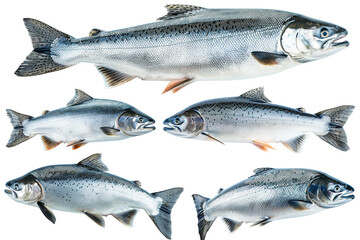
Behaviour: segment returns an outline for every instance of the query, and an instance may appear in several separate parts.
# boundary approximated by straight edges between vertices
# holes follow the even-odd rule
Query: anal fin
[[[264,142],[256,141],[251,142],[254,144],[252,145],[254,145],[260,149],[264,151],[268,151],[268,149],[272,149],[275,150],[275,148],[274,148],[270,145]]]
[[[56,147],[63,142],[57,142],[45,136],[43,136],[41,137],[46,150],[47,150],[47,151],[52,149]]]
[[[101,66],[96,66],[96,67],[101,74],[103,75],[108,86],[112,87],[114,86],[118,86],[125,83],[130,81],[136,77],[137,76],[131,76],[121,72],[105,67]]]
[[[298,152],[300,151],[304,141],[305,141],[306,137],[306,135],[302,135],[300,136],[286,141],[282,141],[283,145],[287,147],[290,150],[294,152]]]
[[[137,210],[131,210],[126,212],[118,214],[112,214],[112,216],[122,223],[128,226],[132,226],[133,220],[137,212]]]
[[[102,216],[99,215],[86,212],[83,213],[88,216],[91,219],[97,224],[102,227],[105,227],[105,222]]]
[[[238,222],[227,218],[223,218],[223,220],[225,223],[229,231],[232,232],[236,231],[242,224],[244,222]]]
[[[188,85],[192,82],[192,79],[188,78],[182,78],[184,79],[174,80],[170,81],[162,93],[163,94],[169,91],[173,91],[171,92],[175,93],[181,89]]]

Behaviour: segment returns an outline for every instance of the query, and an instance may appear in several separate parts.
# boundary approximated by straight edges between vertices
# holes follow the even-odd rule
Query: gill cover
[[[120,131],[129,136],[136,136],[144,134],[149,132],[155,130],[155,126],[150,126],[155,123],[155,120],[145,114],[134,108],[135,109],[130,109],[124,112],[119,116],[117,120],[117,124],[120,130]]]
[[[308,188],[307,193],[308,198],[314,203],[320,207],[325,208],[331,208],[339,206],[344,204],[354,199],[354,195],[352,195],[354,188],[347,184],[324,174],[322,174],[316,178],[312,182]]]
[[[195,110],[191,109],[190,109],[166,119],[163,124],[167,126],[168,127],[164,127],[164,131],[168,132],[175,135],[182,137],[192,138],[197,136],[203,132],[204,132],[205,128],[205,121],[199,112]]]
[[[296,15],[290,19],[281,36],[281,48],[297,62],[303,63],[323,58],[333,54],[343,49],[350,44],[346,41],[338,41],[347,35],[347,30],[339,26],[333,24],[310,18],[304,16]]]
[[[39,201],[43,199],[44,195],[42,186],[41,185],[32,174],[28,174],[24,176],[10,181],[6,183],[6,186],[5,193],[9,195],[13,200],[26,204],[32,204]]]

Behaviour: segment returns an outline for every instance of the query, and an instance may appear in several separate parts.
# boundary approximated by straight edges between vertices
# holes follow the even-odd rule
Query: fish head
[[[341,181],[324,174],[322,174],[316,178],[312,182],[308,188],[307,193],[308,198],[314,203],[320,207],[325,208],[331,208],[339,206],[349,202],[356,197],[352,194],[354,192],[354,188],[347,184]]]
[[[166,119],[163,123],[167,127],[164,127],[164,131],[177,136],[189,138],[193,138],[197,136],[202,132],[204,131],[205,127],[205,123],[204,119],[198,111],[193,109],[191,109],[176,114]]]
[[[6,185],[5,193],[11,198],[16,201],[19,202],[27,204],[32,204],[43,199],[44,195],[42,186],[41,185],[36,179],[33,175],[29,174],[24,176],[7,182]]]
[[[151,126],[155,123],[155,120],[147,115],[138,110],[134,108],[130,108],[121,113],[117,119],[117,124],[120,130],[125,134],[129,136],[137,136],[145,134],[155,130],[155,126]]]
[[[339,26],[318,20],[301,16],[295,16],[288,21],[288,24],[285,28],[281,37],[281,43],[282,49],[296,61],[302,63],[317,60],[329,56],[349,46],[349,42],[345,40],[341,40],[348,34],[347,30]]]

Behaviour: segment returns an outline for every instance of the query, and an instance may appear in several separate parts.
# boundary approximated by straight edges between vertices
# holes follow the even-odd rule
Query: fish
[[[38,207],[47,219],[55,224],[56,218],[52,210],[57,210],[78,213],[83,213],[99,225],[103,227],[105,226],[104,216],[110,215],[122,223],[128,226],[132,226],[134,218],[139,210],[143,210],[148,214],[159,230],[166,238],[171,239],[171,211],[180,195],[183,191],[183,188],[174,188],[160,192],[150,193],[141,188],[141,183],[138,181],[130,181],[106,172],[108,168],[101,160],[101,154],[97,153],[88,157],[76,164],[58,165],[47,166],[31,171],[23,176],[7,182],[5,192],[10,198],[18,202],[31,206]]]
[[[326,174],[315,170],[305,169],[287,169],[265,168],[259,168],[254,170],[254,175],[226,189],[220,189],[217,195],[211,199],[202,196],[194,193],[193,198],[198,216],[198,227],[201,240],[204,240],[209,229],[217,218],[222,218],[230,231],[234,232],[244,223],[252,223],[252,226],[263,226],[275,220],[305,216],[325,210],[343,205],[351,201],[356,197],[352,194],[355,189],[349,185]]]
[[[155,120],[129,104],[119,101],[93,98],[80,89],[75,89],[75,95],[65,107],[51,111],[45,110],[41,116],[35,118],[31,116],[19,113],[10,109],[6,110],[9,117],[14,128],[6,147],[13,147],[37,135],[41,135],[42,140],[46,150],[50,150],[63,143],[67,143],[68,148],[70,145],[74,150],[90,142],[109,141],[120,140],[145,134],[155,130],[155,126],[151,126],[155,123]]]
[[[233,97],[214,99],[203,101],[190,106],[170,117],[164,120],[164,131],[173,135],[186,138],[205,140],[212,140],[224,144],[224,142],[237,142],[250,143],[262,150],[275,149],[269,144],[275,142],[280,142],[289,149],[294,152],[300,151],[308,133],[313,133],[326,142],[336,148],[343,151],[350,150],[347,141],[347,137],[343,127],[354,109],[353,105],[345,105],[321,111],[315,114],[307,113],[304,108],[292,108],[274,104],[264,95],[264,88],[260,87],[246,92],[238,97]]]
[[[172,91],[176,92],[195,81],[247,79],[276,73],[295,66],[329,56],[347,47],[350,43],[343,39],[348,33],[346,29],[337,25],[307,17],[300,14],[277,10],[265,9],[211,9],[190,5],[171,4],[166,6],[167,14],[155,22],[133,27],[111,31],[106,31],[95,28],[90,31],[90,37],[76,38],[71,36],[35,19],[25,18],[24,22],[31,38],[34,49],[14,73],[19,76],[34,76],[64,69],[82,62],[93,63],[104,78],[107,86],[117,86],[137,78],[148,80],[170,81],[164,92]]]

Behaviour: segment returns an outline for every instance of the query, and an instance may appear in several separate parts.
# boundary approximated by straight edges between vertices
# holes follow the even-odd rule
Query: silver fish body
[[[54,223],[56,219],[50,209],[72,212],[84,213],[100,225],[104,227],[104,221],[102,216],[112,215],[117,219],[127,225],[131,225],[134,217],[137,211],[142,209],[149,215],[162,233],[169,239],[171,235],[171,228],[170,213],[172,208],[182,191],[182,188],[174,188],[161,192],[151,194],[141,188],[138,181],[130,181],[114,175],[104,172],[108,169],[100,160],[101,154],[95,154],[74,165],[56,165],[40,168],[30,172],[22,177],[10,181],[6,184],[7,188],[5,191],[10,197],[17,201],[30,205],[39,206],[42,211],[48,219]],[[41,189],[36,191],[33,189]]]
[[[329,133],[332,133],[336,127],[338,135],[344,134],[339,132],[354,108],[353,106],[343,106],[333,109],[333,111],[328,110],[313,114],[306,113],[303,109],[295,109],[270,103],[263,93],[263,88],[258,88],[249,91],[238,97],[214,99],[201,102],[193,105],[165,120],[165,131],[178,136],[206,140],[210,139],[222,142],[242,142],[253,143],[257,146],[265,150],[270,147],[267,143],[277,142],[281,142],[294,151],[299,151],[306,133],[313,133],[321,137],[330,137]],[[346,138],[342,138],[341,142],[331,144],[340,149],[345,150],[349,148],[342,143],[346,143]]]
[[[218,195],[211,199],[205,198],[199,195],[193,195],[199,218],[199,231],[201,239],[205,239],[206,233],[215,219],[219,217],[224,218],[226,223],[231,231],[235,231],[243,222],[255,225],[264,225],[272,221],[282,219],[310,215],[326,209],[342,205],[354,199],[353,193],[354,189],[349,185],[321,172],[307,169],[283,169],[259,168],[254,171],[255,175],[224,190],[221,189]]]
[[[47,111],[41,116],[34,118],[28,116],[22,117],[17,113],[11,110],[7,110],[14,126],[14,131],[8,145],[10,147],[17,145],[20,139],[25,140],[36,135],[42,135],[46,147],[50,149],[57,144],[62,142],[74,146],[91,142],[120,140],[154,131],[155,127],[151,126],[155,121],[151,118],[130,105],[119,101],[99,99],[95,99],[78,89],[74,98],[66,107],[51,111]]]
[[[34,50],[15,73],[20,76],[32,76],[62,69],[83,62],[94,63],[106,79],[109,85],[117,85],[128,81],[136,77],[146,80],[175,80],[180,81],[169,86],[169,90],[179,88],[192,81],[203,80],[222,80],[251,78],[275,73],[284,70],[302,63],[322,58],[332,54],[348,46],[348,41],[338,42],[347,35],[347,31],[339,26],[285,11],[262,9],[207,9],[195,6],[179,5],[167,5],[168,14],[156,22],[134,27],[112,31],[91,30],[90,37],[80,38],[74,38],[43,23],[33,19],[25,19],[25,24],[33,40]],[[40,58],[49,62],[48,66],[40,66],[35,61]]]

